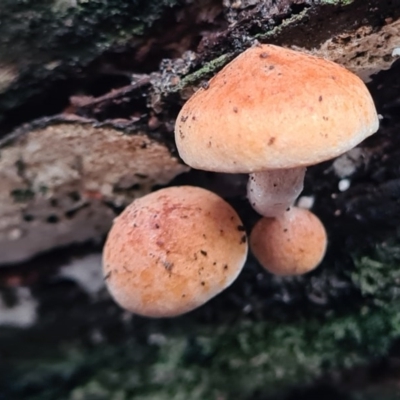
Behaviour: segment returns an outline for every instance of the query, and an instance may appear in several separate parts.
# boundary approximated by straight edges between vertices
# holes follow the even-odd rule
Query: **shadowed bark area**
[[[59,399],[244,399],[248,400],[328,398],[389,400],[399,398],[398,384],[400,276],[399,192],[400,66],[396,49],[400,47],[400,1],[271,0],[213,1],[139,1],[123,2],[108,0],[4,1],[0,13],[0,245],[15,257],[3,260],[0,270],[0,376],[0,398]],[[308,169],[303,197],[325,224],[329,238],[328,254],[321,266],[309,275],[293,278],[276,278],[263,271],[251,255],[240,278],[227,291],[193,313],[173,320],[148,320],[124,313],[108,298],[101,275],[101,244],[112,220],[131,200],[165,184],[189,184],[209,188],[227,199],[236,208],[249,232],[259,217],[245,200],[246,176],[188,171],[178,158],[173,138],[175,118],[185,100],[231,59],[257,41],[293,47],[339,62],[366,80],[382,119],[379,132],[344,156]],[[34,247],[22,255],[29,238],[52,237],[47,246]]]

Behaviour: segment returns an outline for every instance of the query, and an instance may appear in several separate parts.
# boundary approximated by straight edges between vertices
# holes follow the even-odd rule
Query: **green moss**
[[[358,287],[362,295],[371,302],[377,305],[384,305],[389,304],[400,299],[400,246],[395,242],[377,245],[375,251],[369,256],[355,257],[355,269],[351,275],[353,283]]]
[[[246,399],[257,391],[267,396],[285,392],[296,386],[304,386],[323,373],[353,366],[386,354],[393,339],[400,337],[400,317],[395,306],[384,310],[371,308],[344,316],[333,315],[321,320],[301,320],[291,323],[244,320],[232,325],[226,324],[210,327],[196,323],[187,318],[178,319],[173,328],[160,327],[156,333],[147,330],[147,339],[127,339],[118,344],[103,343],[90,351],[77,347],[62,351],[60,361],[34,360],[34,363],[19,358],[14,374],[18,371],[17,377],[5,371],[11,394],[19,398],[44,399],[64,398],[74,400],[93,398],[102,399],[168,400],[233,398]],[[24,397],[31,386],[36,388],[37,396]],[[73,381],[73,389],[69,390]]]
[[[207,63],[198,70],[184,77],[179,84],[170,91],[175,92],[181,90],[186,87],[194,84],[198,84],[202,79],[208,79],[214,75],[223,67],[230,61],[233,59],[234,55],[233,53],[226,53],[228,54],[223,54]],[[295,22],[300,20],[306,16],[308,11],[307,8],[298,14],[283,21],[280,25],[273,29],[267,32],[255,35],[251,40],[266,39],[274,36],[280,32],[286,27]]]
[[[228,62],[233,58],[232,54],[224,54],[207,63],[201,68],[193,73],[186,76],[181,81],[171,92],[179,91],[186,87],[199,82],[203,79],[207,79],[214,74],[220,69]]]
[[[292,16],[282,21],[282,23],[274,28],[267,32],[260,33],[254,36],[254,39],[263,40],[265,40],[273,37],[277,35],[283,31],[286,28],[292,24],[296,23],[300,21],[308,15],[309,11],[307,8],[305,9],[299,13]]]

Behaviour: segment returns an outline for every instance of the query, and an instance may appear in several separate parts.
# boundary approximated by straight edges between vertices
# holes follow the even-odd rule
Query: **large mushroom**
[[[357,76],[335,63],[295,51],[272,45],[257,45],[242,53],[211,79],[208,86],[200,89],[188,100],[181,110],[177,119],[175,133],[177,148],[182,159],[193,168],[230,173],[250,173],[248,188],[248,197],[255,210],[264,216],[277,217],[293,204],[302,189],[306,167],[335,157],[351,149],[367,137],[377,131],[379,123],[373,101],[365,85]]]
[[[134,313],[150,317],[170,317],[179,315],[195,309],[228,287],[237,277],[245,262],[248,248],[246,235],[241,221],[234,209],[220,197],[209,191],[198,187],[182,186],[168,188],[159,190],[136,200],[117,217],[107,239],[103,254],[103,268],[107,286],[113,297],[122,307]]]

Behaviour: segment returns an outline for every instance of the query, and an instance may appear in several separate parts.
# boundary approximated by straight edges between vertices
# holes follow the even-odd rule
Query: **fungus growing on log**
[[[194,168],[212,171],[232,173],[249,173],[248,197],[255,210],[265,216],[275,217],[281,214],[292,205],[302,189],[306,167],[336,157],[350,149],[378,130],[379,122],[372,98],[364,84],[357,76],[335,63],[291,50],[271,45],[257,45],[245,51],[222,69],[209,83],[207,89],[201,88],[184,105],[177,118],[175,134],[179,154],[186,163]]]
[[[167,188],[154,192],[134,201],[116,220],[108,236],[103,253],[103,268],[107,286],[113,297],[122,307],[134,313],[150,317],[173,317],[190,311],[200,306],[225,289],[236,279],[246,260],[248,246],[246,234],[241,221],[233,208],[216,194],[202,188],[187,186]]]

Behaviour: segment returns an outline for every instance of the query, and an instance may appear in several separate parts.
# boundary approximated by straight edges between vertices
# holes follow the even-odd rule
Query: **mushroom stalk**
[[[292,206],[303,189],[303,185],[306,167],[297,167],[299,168],[266,170],[250,174],[247,189],[247,196],[253,208],[260,214],[266,217],[276,217],[283,214],[286,210]]]

